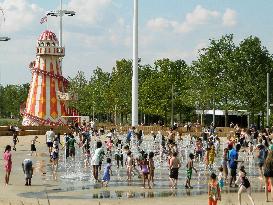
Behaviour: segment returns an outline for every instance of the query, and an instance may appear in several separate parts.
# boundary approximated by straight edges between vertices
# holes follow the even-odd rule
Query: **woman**
[[[242,166],[241,165],[238,178],[235,183],[238,184],[240,181],[240,184],[238,192],[238,197],[239,205],[241,205],[241,196],[243,191],[246,191],[248,195],[248,197],[250,200],[252,205],[255,205],[253,200],[251,196],[251,186],[249,181],[247,177],[246,178],[246,173],[245,168],[246,167]]]
[[[4,162],[5,174],[5,185],[7,186],[9,183],[9,179],[11,171],[12,166],[11,151],[11,146],[9,145],[7,145],[5,149],[5,151],[3,155]]]
[[[268,192],[269,182],[271,186],[271,190],[273,190],[273,151],[270,151],[267,158],[266,158],[264,166],[264,170],[265,184],[265,190],[266,198],[266,202],[269,202],[268,196]],[[273,191],[271,191],[271,197],[273,201]]]
[[[93,176],[96,181],[98,181],[98,174],[99,166],[101,165],[104,154],[104,151],[102,147],[102,143],[103,142],[99,141],[97,143],[97,149],[96,149],[94,154],[91,160],[91,164],[93,167]]]

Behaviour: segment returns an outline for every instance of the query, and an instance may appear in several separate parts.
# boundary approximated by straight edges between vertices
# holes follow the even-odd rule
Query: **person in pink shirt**
[[[9,183],[9,179],[12,166],[11,151],[11,146],[9,145],[7,145],[5,149],[5,151],[3,155],[4,162],[5,176],[5,185],[8,185]]]

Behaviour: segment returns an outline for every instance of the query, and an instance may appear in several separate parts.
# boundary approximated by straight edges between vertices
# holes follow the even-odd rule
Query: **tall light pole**
[[[172,95],[171,102],[171,127],[175,126],[174,125],[174,86],[172,82],[171,95]]]
[[[138,0],[134,0],[134,5],[133,24],[133,66],[132,85],[132,126],[137,126],[138,124]]]
[[[60,0],[60,10],[54,11],[55,10],[46,13],[47,16],[53,16],[58,17],[59,15],[60,19],[59,17],[60,23],[59,21],[60,25],[58,26],[60,26],[59,31],[59,46],[62,47],[62,17],[65,15],[70,16],[74,16],[76,14],[75,11],[71,11],[65,10],[62,9],[62,0]]]
[[[270,107],[269,100],[269,94],[270,96],[269,86],[270,82],[269,84],[270,78],[270,76],[268,72],[267,74],[267,108],[266,112],[267,110],[266,115],[267,127],[269,127],[269,105]]]

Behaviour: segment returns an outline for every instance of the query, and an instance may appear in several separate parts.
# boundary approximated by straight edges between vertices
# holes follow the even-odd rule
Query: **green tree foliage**
[[[235,110],[242,109],[250,111],[254,114],[261,111],[265,113],[266,101],[266,72],[272,73],[273,57],[262,44],[259,38],[251,36],[245,39],[237,45],[234,43],[233,35],[225,35],[218,39],[211,39],[208,46],[200,50],[197,59],[188,65],[184,60],[179,60],[161,59],[157,60],[151,65],[145,65],[139,64],[139,102],[140,122],[143,122],[143,116],[145,113],[146,119],[150,118],[152,122],[163,119],[165,123],[169,123],[172,111],[172,97],[173,95],[174,113],[176,120],[192,120],[192,114],[195,109],[212,109],[214,100],[215,108],[223,110]],[[113,121],[114,116],[118,116],[122,122],[131,114],[132,60],[121,59],[117,61],[115,66],[110,73],[106,72],[101,68],[97,67],[93,72],[91,76],[86,78],[83,72],[78,72],[76,76],[69,79],[70,83],[68,92],[73,92],[78,94],[78,101],[73,101],[68,104],[78,109],[82,115],[93,115],[101,121]],[[26,100],[29,84],[20,86],[14,85],[0,86],[0,112],[1,116],[19,115],[19,110],[20,104]]]
[[[0,116],[3,117],[12,117],[10,116],[19,117],[20,115],[20,107],[26,100],[28,95],[29,85],[30,84],[23,84],[21,85],[8,85],[4,87],[5,86],[0,85],[0,100],[1,98],[0,105]]]
[[[251,111],[253,114],[265,110],[266,104],[266,73],[272,74],[272,56],[264,46],[262,46],[260,39],[256,37],[251,36],[246,39],[242,41],[235,51],[234,58],[234,69],[232,73],[232,77],[234,86],[234,91],[233,93],[236,97],[238,103],[241,108]]]

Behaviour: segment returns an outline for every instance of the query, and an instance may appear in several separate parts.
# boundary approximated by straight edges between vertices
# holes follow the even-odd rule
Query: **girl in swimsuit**
[[[143,177],[143,188],[145,188],[146,181],[147,179],[148,184],[148,188],[151,189],[149,175],[149,169],[150,171],[149,165],[149,161],[147,159],[148,155],[146,153],[143,155],[143,159],[141,163],[142,164],[140,164]]]

